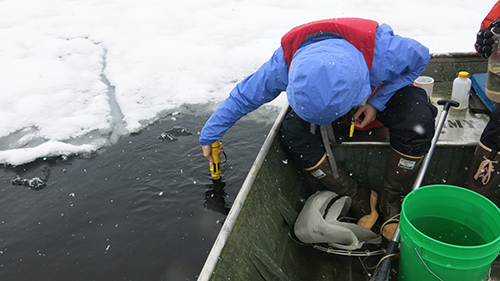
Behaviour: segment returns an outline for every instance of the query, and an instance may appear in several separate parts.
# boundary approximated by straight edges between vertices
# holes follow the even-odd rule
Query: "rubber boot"
[[[381,229],[381,234],[390,241],[391,241],[399,221],[397,218],[401,211],[401,204],[403,199],[411,190],[410,182],[415,175],[422,161],[423,156],[417,157],[405,155],[392,148],[387,159],[382,189],[380,193],[380,200],[379,207],[382,214],[382,218],[384,222]]]
[[[333,175],[332,170],[326,155],[313,167],[306,169],[328,189],[336,193],[341,196],[350,196],[352,201],[350,210],[353,216],[359,219],[357,224],[370,230],[377,220],[378,218],[378,213],[376,209],[376,205],[378,194],[374,191],[370,191],[369,189],[359,188],[355,180],[352,179],[345,169],[341,168],[337,162],[337,167],[339,174],[339,178],[335,179]]]
[[[488,196],[490,191],[493,186],[498,186],[499,175],[500,171],[500,165],[498,164],[500,160],[500,152],[494,151],[483,144],[479,142],[476,148],[467,176],[465,186],[469,189],[474,191],[484,196]]]

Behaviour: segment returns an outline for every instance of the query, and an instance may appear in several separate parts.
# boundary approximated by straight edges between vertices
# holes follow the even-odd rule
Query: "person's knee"
[[[421,156],[426,154],[430,148],[431,142],[435,132],[435,119],[437,115],[437,108],[431,103],[424,90],[413,86],[408,86],[398,91],[396,96],[392,101],[391,107],[386,115],[390,115],[390,120],[386,125],[390,131],[391,145],[397,150],[405,154],[412,156]]]
[[[500,150],[500,108],[498,107],[493,111],[491,112],[489,121],[486,126],[481,135],[480,139],[481,143],[494,150]]]

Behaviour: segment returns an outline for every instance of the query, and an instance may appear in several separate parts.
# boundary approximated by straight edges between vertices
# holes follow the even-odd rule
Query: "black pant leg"
[[[489,148],[496,151],[500,150],[500,106],[497,105],[496,109],[490,114],[490,119],[487,124],[482,134],[480,139],[483,144]]]
[[[280,140],[283,147],[291,158],[304,168],[314,167],[320,160],[326,152],[322,140],[320,131],[318,125],[315,134],[311,133],[310,129],[311,127],[310,123],[303,120],[292,110],[287,115],[282,122],[280,130]]]
[[[437,108],[431,104],[430,100],[424,90],[413,85],[409,85],[397,91],[386,104],[386,109],[378,113],[377,118],[380,121],[389,129],[391,146],[398,151],[404,154],[412,156],[423,156],[429,151],[435,128],[435,118],[437,114]]]

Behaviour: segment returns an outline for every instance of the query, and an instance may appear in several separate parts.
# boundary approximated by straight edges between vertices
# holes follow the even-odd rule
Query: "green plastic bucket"
[[[500,251],[500,211],[497,206],[483,196],[464,188],[448,185],[431,185],[416,189],[406,196],[403,202],[400,218],[400,229],[401,255],[399,265],[398,280],[451,280],[455,281],[460,280],[468,281],[481,280],[489,280],[489,274],[492,263]]]

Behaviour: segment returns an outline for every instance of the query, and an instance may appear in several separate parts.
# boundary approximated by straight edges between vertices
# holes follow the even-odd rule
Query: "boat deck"
[[[447,119],[443,127],[438,143],[438,145],[454,145],[475,146],[481,134],[489,119],[489,115],[485,113],[474,113],[467,109],[459,110],[451,108]],[[389,137],[388,132],[384,127],[366,132],[358,132],[351,138],[343,136],[343,144],[348,145],[359,145],[388,144]],[[442,106],[437,105],[437,101],[443,99],[450,99],[452,84],[451,82],[436,82],[434,86],[434,91],[431,100],[434,105],[441,111]],[[479,100],[476,94],[472,91],[471,98]],[[484,110],[488,110],[481,104]]]

